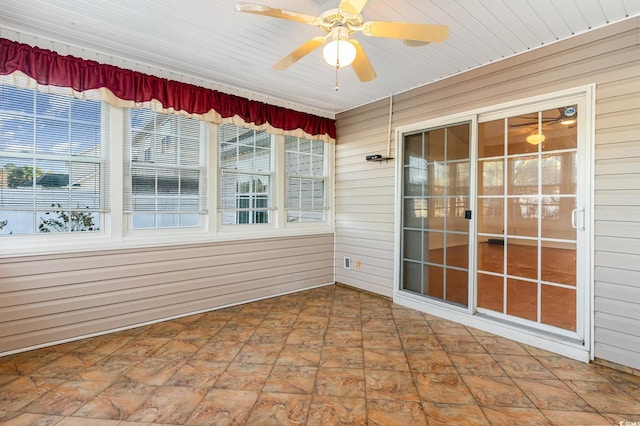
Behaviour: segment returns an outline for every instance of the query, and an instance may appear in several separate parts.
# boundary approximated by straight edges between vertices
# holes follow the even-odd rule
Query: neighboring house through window
[[[325,151],[324,142],[289,136],[285,136],[285,155],[287,179],[287,222],[320,222],[325,220],[326,199],[325,194],[326,188]]]
[[[129,139],[126,144],[125,175],[125,212],[131,215],[131,228],[136,229],[198,227],[202,224],[201,216],[206,214],[206,150],[204,122],[177,115],[155,113],[148,109],[131,109],[129,113]]]
[[[273,164],[272,151],[272,135],[264,131],[258,131],[231,125],[220,125],[218,132],[218,158],[220,178],[220,185],[219,198],[222,215],[221,221],[222,225],[243,224],[256,224],[271,223],[272,198],[271,193]]]

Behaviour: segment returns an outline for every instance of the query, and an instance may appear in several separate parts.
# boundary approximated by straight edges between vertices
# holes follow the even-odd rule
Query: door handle
[[[583,230],[585,229],[584,222],[584,210],[583,208],[579,209],[577,208],[572,210],[571,217],[571,224],[573,228],[579,230]]]

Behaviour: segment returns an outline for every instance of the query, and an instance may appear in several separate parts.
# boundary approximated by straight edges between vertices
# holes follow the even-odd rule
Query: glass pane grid
[[[223,211],[236,212],[235,216],[233,215],[223,215],[223,224],[242,224],[269,223],[270,217],[268,211],[271,207],[271,197],[270,193],[271,179],[269,175],[248,174],[244,173],[228,172],[223,171],[221,175],[220,192],[220,206]]]
[[[132,228],[137,229],[154,228],[191,227],[200,225],[200,217],[206,209],[206,170],[204,162],[206,151],[202,123],[197,120],[182,116],[156,113],[147,109],[130,110],[131,131],[128,147],[132,162],[127,190],[130,194],[125,198],[132,213]]]
[[[469,124],[405,135],[403,161],[403,237],[402,254],[403,260],[402,289],[457,305],[468,306],[468,222],[463,216],[469,205]]]
[[[517,318],[572,331],[576,331],[576,233],[571,224],[571,214],[576,205],[575,129],[572,133],[567,127],[559,128],[558,108],[481,124],[479,130],[479,152],[493,158],[479,160],[478,175],[478,275],[478,306]],[[521,129],[527,126],[546,136],[534,144]],[[501,192],[501,166],[504,160],[504,192]],[[563,300],[559,303],[548,296],[553,295]],[[497,157],[501,149],[504,153],[503,160]],[[495,303],[491,299],[490,294],[496,295]]]
[[[102,171],[104,159],[102,148],[103,131],[101,125],[102,107],[100,102],[76,99],[66,96],[41,93],[28,89],[19,89],[6,85],[0,85],[0,119],[3,124],[3,134],[0,138],[0,221],[3,225],[0,234],[17,234],[65,232],[96,231],[100,229],[100,212],[107,208],[105,194],[107,190]]]
[[[286,201],[287,211],[287,222],[319,222],[325,220],[324,209],[326,205],[325,198],[324,155],[324,142],[285,136],[285,168],[288,176],[287,181]]]

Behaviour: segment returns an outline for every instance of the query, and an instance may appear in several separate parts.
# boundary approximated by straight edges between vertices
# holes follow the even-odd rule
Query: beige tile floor
[[[318,425],[354,424],[389,425],[616,424],[640,421],[640,377],[596,365],[589,365],[392,304],[389,300],[341,286],[330,286],[6,357],[0,358],[0,423],[6,425],[128,425],[151,424],[221,425],[232,424],[273,425],[295,424]]]

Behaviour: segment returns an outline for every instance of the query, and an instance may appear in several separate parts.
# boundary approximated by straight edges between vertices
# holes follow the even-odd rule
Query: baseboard
[[[640,377],[640,370],[635,369],[631,367],[626,366],[599,358],[596,357],[592,362],[597,365],[613,369],[618,371]]]
[[[84,339],[91,338],[150,325],[198,314],[215,311],[231,307],[295,293],[336,284],[330,281],[329,283],[314,285],[302,288],[282,292],[262,297],[250,299],[214,307],[171,316],[140,323],[137,323],[125,326],[77,336],[16,349],[4,352],[0,352],[0,357],[7,356],[30,351],[72,342]]]

